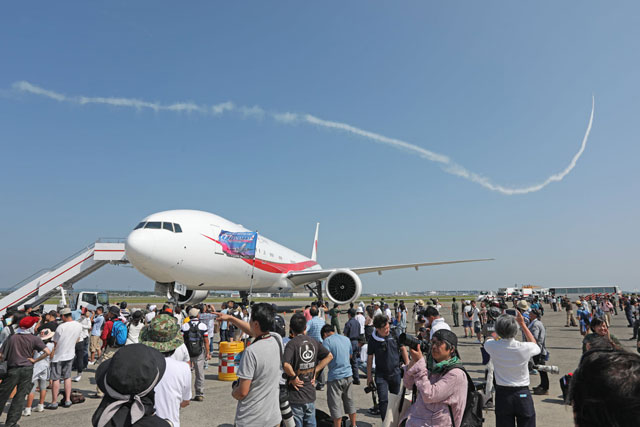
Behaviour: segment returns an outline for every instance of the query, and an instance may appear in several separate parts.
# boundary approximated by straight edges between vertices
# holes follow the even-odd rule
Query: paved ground
[[[230,383],[217,381],[217,367],[211,366],[206,375],[205,402],[192,402],[190,406],[182,410],[181,421],[183,426],[233,426],[236,403],[230,395]],[[543,319],[548,332],[547,345],[551,355],[550,364],[559,365],[561,374],[573,371],[577,365],[580,355],[581,338],[576,327],[564,328],[565,313],[554,313],[545,307],[547,312]],[[85,403],[66,409],[36,413],[29,417],[23,417],[19,423],[24,427],[47,425],[49,427],[89,426],[91,417],[98,404],[98,400],[88,399]],[[551,388],[549,396],[534,396],[538,426],[573,426],[571,408],[563,404],[557,375],[550,375]],[[472,339],[460,339],[460,352],[464,362],[473,378],[480,378],[483,374],[479,345]],[[379,419],[367,415],[367,408],[371,407],[371,396],[364,393],[362,386],[356,389],[355,395],[358,406],[358,426],[377,426],[381,424]],[[614,316],[612,332],[631,350],[635,351],[634,346],[635,342],[626,340],[631,336],[623,316]],[[89,395],[95,388],[93,377],[94,369],[90,369],[79,383],[74,383],[74,387]],[[317,406],[328,413],[325,392],[319,392]],[[490,426],[495,425],[493,411],[487,411],[485,425]],[[539,376],[531,376],[532,386],[539,385]],[[459,336],[463,335],[462,328],[453,329]],[[445,313],[446,320],[451,323],[451,316]]]

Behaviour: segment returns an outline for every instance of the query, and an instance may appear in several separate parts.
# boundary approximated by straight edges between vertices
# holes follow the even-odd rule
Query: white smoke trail
[[[584,151],[592,128],[595,108],[595,98],[592,96],[592,108],[587,128],[579,150],[565,169],[550,176],[540,183],[524,187],[507,187],[494,183],[488,178],[471,171],[451,160],[448,156],[436,153],[411,143],[355,127],[346,123],[324,120],[309,114],[299,114],[288,112],[281,113],[277,112],[268,114],[275,120],[285,124],[306,123],[333,130],[344,131],[367,139],[372,141],[417,154],[421,157],[433,162],[440,164],[445,172],[465,179],[480,185],[485,188],[506,195],[514,195],[525,194],[540,191],[551,183],[561,181],[573,170]],[[156,103],[130,98],[108,97],[91,97],[81,96],[71,97],[37,86],[25,81],[18,81],[11,86],[16,90],[47,97],[56,101],[74,103],[81,105],[92,104],[104,104],[113,106],[134,108],[138,110],[149,109],[155,112],[164,111],[194,113],[217,116],[227,112],[237,112],[244,116],[258,119],[262,118],[267,114],[264,109],[256,105],[251,107],[243,106],[237,106],[230,101],[210,106],[200,105],[189,102],[166,104]]]

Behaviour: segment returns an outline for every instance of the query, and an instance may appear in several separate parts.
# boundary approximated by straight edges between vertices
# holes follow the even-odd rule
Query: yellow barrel
[[[219,344],[219,356],[218,379],[222,381],[234,381],[238,378],[236,373],[239,365],[241,352],[244,350],[244,343],[241,341],[236,341],[230,342],[224,341]]]

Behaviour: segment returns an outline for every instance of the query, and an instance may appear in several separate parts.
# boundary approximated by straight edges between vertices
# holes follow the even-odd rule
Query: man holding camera
[[[517,311],[509,310],[507,314],[499,316],[495,324],[495,330],[500,339],[496,337],[487,340],[484,345],[485,350],[490,356],[493,363],[496,383],[495,409],[496,427],[514,426],[514,419],[517,420],[518,427],[535,427],[536,421],[534,404],[529,387],[530,382],[528,365],[530,358],[539,354],[541,350],[532,334],[529,330],[521,313]],[[518,325],[524,334],[527,342],[522,342],[515,340],[518,330]]]
[[[394,337],[390,333],[390,327],[388,318],[383,315],[376,315],[373,320],[374,331],[368,342],[367,375],[367,383],[370,387],[374,385],[378,392],[380,413],[383,420],[386,414],[388,403],[388,392],[399,394],[401,382],[400,369],[401,364],[400,356],[405,365],[409,363],[407,351],[404,346],[400,346]],[[373,365],[375,357],[375,382],[373,374]]]

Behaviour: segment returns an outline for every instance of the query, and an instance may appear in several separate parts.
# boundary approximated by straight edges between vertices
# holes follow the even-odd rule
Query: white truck
[[[44,304],[44,310],[45,312],[53,310],[57,310],[59,306],[67,306],[72,310],[87,308],[93,310],[100,306],[104,307],[106,311],[109,305],[109,301],[108,294],[105,292],[81,291],[76,293],[67,292],[61,287],[61,297],[58,305],[52,304]]]

